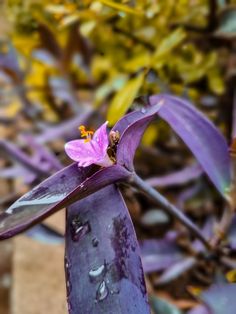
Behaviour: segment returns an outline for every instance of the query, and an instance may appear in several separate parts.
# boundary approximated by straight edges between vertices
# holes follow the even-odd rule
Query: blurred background
[[[161,93],[170,93],[187,98],[217,125],[229,141],[232,128],[231,124],[236,78],[236,1],[216,0],[126,0],[122,1],[102,0],[50,0],[2,0],[0,14],[0,204],[2,210],[44,179],[70,163],[64,152],[64,142],[79,137],[78,127],[82,124],[94,130],[107,119],[111,127],[127,111],[140,107],[142,101],[134,99],[140,96]],[[59,212],[46,220],[42,230],[37,229],[0,244],[0,314],[21,314],[66,313],[63,261],[64,250],[62,237],[64,230],[64,211]],[[203,225],[209,217],[217,217],[222,211],[222,202],[215,190],[201,171],[197,171],[194,159],[188,150],[164,122],[156,121],[146,131],[136,158],[136,170],[144,179],[159,178],[184,169],[191,177],[182,183],[165,180],[157,180],[154,185],[173,202],[185,210],[195,222]],[[183,227],[145,198],[126,187],[122,187],[137,233],[139,240],[152,238],[161,239],[169,232],[181,232]],[[176,307],[176,311],[190,311],[197,303],[186,291],[186,286],[195,286],[197,274],[183,272],[160,287],[157,283],[158,273],[153,273],[147,276],[148,289]],[[198,286],[206,286],[211,278],[214,267],[202,278],[198,278]],[[183,248],[189,245],[183,236],[178,243],[178,254],[183,254]]]

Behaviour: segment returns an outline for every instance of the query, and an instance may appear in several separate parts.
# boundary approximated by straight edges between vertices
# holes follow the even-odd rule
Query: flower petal
[[[101,152],[101,151],[98,145],[95,141],[91,140],[90,142],[85,142],[81,139],[82,140],[74,140],[69,142],[65,144],[65,150],[68,156],[73,160],[79,163],[78,164],[78,165],[84,167],[88,166],[92,164],[98,164],[98,161],[104,158],[105,153]]]
[[[108,136],[107,131],[107,127],[108,121],[107,121],[99,128],[98,128],[94,134],[93,139],[92,141],[97,143],[99,147],[101,152],[104,152],[104,156],[105,155],[107,148],[109,144]]]

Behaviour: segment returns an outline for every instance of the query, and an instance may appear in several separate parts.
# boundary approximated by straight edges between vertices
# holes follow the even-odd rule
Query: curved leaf
[[[120,139],[119,143],[117,147],[117,163],[123,166],[132,171],[133,169],[133,161],[136,150],[140,142],[144,132],[148,125],[154,118],[156,114],[163,104],[162,100],[158,100],[156,104],[142,111],[143,116],[138,118],[139,114],[134,114],[131,118],[135,121],[129,125],[124,131]]]
[[[96,168],[92,166],[90,167],[82,168],[75,164],[72,165],[56,173],[27,193],[9,207],[5,212],[0,215],[0,240],[11,237],[18,233],[23,231],[32,225],[42,220],[49,215],[58,210],[73,203],[78,200],[83,198],[112,183],[123,179],[129,176],[129,172],[117,165],[102,169],[96,172]]]
[[[66,243],[65,264],[69,314],[96,314],[111,313],[122,314],[126,313],[135,314],[146,314],[150,313],[149,306],[147,300],[146,290],[138,245],[134,229],[127,208],[119,191],[112,184],[96,193],[74,204],[68,208],[67,213]]]
[[[226,190],[230,184],[230,163],[227,144],[225,139],[223,136],[213,124],[213,123],[187,101],[170,95],[159,95],[150,97],[150,103],[154,105],[155,104],[162,99],[165,99],[163,104],[158,112],[158,115],[169,124],[174,131],[179,135],[195,156],[205,171],[220,193],[224,195]]]

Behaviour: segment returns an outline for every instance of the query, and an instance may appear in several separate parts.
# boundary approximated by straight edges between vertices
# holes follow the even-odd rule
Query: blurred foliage
[[[180,94],[187,93],[189,97],[197,101],[200,93],[207,93],[221,95],[224,91],[224,67],[220,53],[209,44],[205,34],[212,24],[212,9],[207,0],[178,1],[178,6],[174,0],[116,1],[106,0],[94,1],[90,0],[78,1],[64,1],[10,0],[2,4],[2,21],[1,42],[9,42],[16,49],[18,58],[23,76],[20,83],[26,94],[29,104],[36,104],[46,120],[57,121],[59,117],[58,111],[68,102],[74,104],[80,99],[88,98],[95,108],[110,103],[106,110],[108,119],[112,125],[118,120],[131,105],[135,97],[142,94],[151,94],[168,91]],[[9,88],[9,77],[3,76],[0,83],[8,87],[10,96],[3,100],[9,105],[3,114],[11,115],[19,111],[19,102],[17,92]],[[234,11],[229,12],[231,23],[227,17],[222,18],[218,32],[233,32],[235,27]],[[222,0],[217,4],[222,8]]]

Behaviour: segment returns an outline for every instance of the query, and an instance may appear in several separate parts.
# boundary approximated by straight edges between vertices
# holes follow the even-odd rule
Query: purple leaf
[[[25,234],[29,237],[39,242],[49,244],[59,244],[64,242],[64,238],[61,234],[47,226],[43,224],[39,224],[35,226],[27,231],[26,232]]]
[[[37,142],[33,136],[29,134],[24,134],[22,137],[25,143],[29,146],[34,150],[34,155],[33,159],[37,161],[42,163],[42,161],[48,165],[48,169],[52,169],[56,171],[61,170],[63,167],[59,160],[56,157],[53,153],[52,154],[48,148]]]
[[[186,272],[193,268],[196,265],[197,261],[195,257],[188,257],[178,261],[163,272],[156,282],[156,284],[163,285],[161,284],[166,284],[176,279]]]
[[[213,235],[214,231],[214,224],[216,223],[216,219],[213,217],[209,217],[209,218],[206,222],[202,230],[202,233],[206,239],[211,239]],[[192,244],[192,246],[196,252],[204,252],[206,249],[202,243],[198,240],[196,239]]]
[[[70,206],[67,211],[66,246],[65,263],[69,314],[87,314],[110,313],[122,314],[126,313],[141,314],[150,313],[149,306],[147,300],[146,289],[136,236],[128,211],[121,195],[117,189],[111,185]]]
[[[133,170],[133,161],[136,150],[139,144],[145,130],[150,122],[154,119],[155,115],[160,109],[163,104],[162,99],[159,100],[156,104],[149,108],[139,112],[135,112],[128,117],[132,117],[133,122],[125,129],[121,136],[119,143],[117,147],[117,163],[125,167],[130,170]],[[120,132],[123,126],[123,123],[120,129],[115,126],[113,129],[114,131],[118,130]],[[140,112],[142,113],[142,117],[140,117]],[[122,119],[123,122],[125,121]]]
[[[4,178],[8,179],[15,178],[19,178],[19,177],[23,178],[23,179],[26,184],[30,184],[36,179],[36,175],[32,172],[20,166],[11,166],[13,167],[9,167],[0,169],[0,178]]]
[[[15,79],[17,78],[21,78],[22,76],[22,75],[17,58],[15,49],[13,47],[11,44],[8,44],[7,50],[9,50],[5,53],[0,53],[0,68],[7,72],[6,73],[10,74],[11,77]]]
[[[0,215],[0,239],[8,238],[18,233],[23,231],[32,225],[42,220],[49,215],[58,210],[73,203],[74,202],[85,197],[110,184],[126,178],[131,174],[123,168],[117,165],[102,169],[96,172],[95,167],[78,168],[77,164],[72,164],[72,165],[58,172],[41,183],[10,206],[5,212]]]
[[[216,220],[214,216],[209,216],[204,225],[202,229],[202,233],[206,239],[211,239],[213,235],[214,231],[214,226],[216,222]],[[196,252],[204,252],[206,249],[202,243],[197,239],[192,243],[192,246]]]
[[[152,272],[164,270],[183,259],[184,257],[180,250],[174,241],[169,240],[168,238],[163,238],[165,239],[157,240],[155,239],[145,240],[140,243],[141,254],[142,258],[142,262],[144,269],[145,273],[150,273]]]
[[[236,214],[233,219],[232,220],[232,221],[228,235],[228,239],[231,247],[233,250],[236,250]]]
[[[44,177],[48,176],[48,170],[47,170],[41,165],[33,161],[31,156],[29,156],[19,149],[18,147],[11,143],[4,140],[0,140],[0,144],[1,152],[12,159],[16,162],[20,163],[23,167],[32,172],[42,177]]]
[[[211,314],[235,314],[236,304],[236,284],[220,284],[218,285],[213,285],[206,291],[201,294],[201,298],[204,302],[209,308]]]
[[[37,143],[42,144],[54,141],[59,138],[65,138],[69,137],[70,139],[78,134],[78,125],[84,124],[86,120],[90,117],[92,113],[92,109],[88,105],[83,107],[83,113],[79,114],[73,118],[66,121],[57,126],[49,127],[44,125],[43,128],[43,132],[39,135],[38,135],[34,138]]]
[[[189,182],[198,178],[202,175],[203,171],[201,166],[198,164],[193,164],[195,165],[187,166],[186,168],[173,172],[169,174],[157,177],[150,178],[145,181],[152,186],[157,187],[167,187],[173,185],[183,185],[188,183]]]
[[[144,110],[136,110],[125,115],[116,123],[112,129],[114,131],[119,131],[120,134],[122,135],[122,134],[128,126],[132,124],[140,119],[142,119],[144,116],[145,111],[146,113],[146,109],[142,109]]]
[[[189,311],[188,314],[213,314],[211,313],[210,313],[208,309],[203,305],[200,305],[196,307]]]
[[[150,97],[150,103],[153,105],[164,98],[164,102],[157,114],[168,123],[175,132],[176,132],[189,148],[195,156],[205,171],[220,193],[224,195],[225,191],[230,183],[230,163],[227,144],[223,136],[213,124],[200,112],[187,101],[179,98],[168,95],[159,95]]]
[[[178,194],[176,204],[177,204],[179,208],[183,207],[186,201],[194,197],[201,189],[201,184],[196,184],[192,186],[186,188]]]

